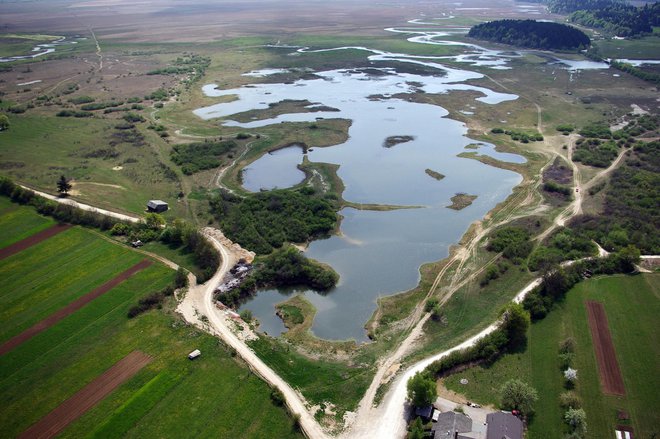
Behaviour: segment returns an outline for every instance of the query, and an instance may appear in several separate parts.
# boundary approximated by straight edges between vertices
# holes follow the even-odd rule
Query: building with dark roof
[[[431,421],[431,419],[433,415],[434,408],[431,404],[426,406],[416,407],[414,413],[415,417],[419,417],[423,419],[421,420],[426,423],[427,422]]]
[[[440,414],[436,423],[433,424],[433,439],[458,439],[466,436],[461,435],[461,433],[469,433],[472,429],[472,419],[464,414],[451,411]]]
[[[487,415],[487,434],[486,439],[523,439],[523,424],[521,420],[512,414],[503,412],[496,412]]]
[[[168,203],[165,202],[161,200],[150,200],[147,204],[147,210],[150,212],[154,212],[159,213],[164,212],[168,210]]]

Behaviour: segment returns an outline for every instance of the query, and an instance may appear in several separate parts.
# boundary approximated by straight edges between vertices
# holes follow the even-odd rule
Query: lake
[[[224,125],[255,129],[283,122],[314,122],[318,117],[350,119],[349,139],[343,144],[322,148],[313,145],[307,156],[311,162],[326,162],[340,165],[338,172],[346,187],[344,197],[347,201],[420,207],[388,211],[362,211],[349,208],[343,209],[340,235],[312,242],[306,251],[307,256],[331,265],[341,276],[336,288],[325,294],[303,289],[295,292],[304,295],[318,309],[312,330],[316,336],[326,339],[368,341],[364,326],[376,308],[376,300],[380,297],[411,289],[419,282],[419,265],[446,257],[450,246],[459,241],[471,223],[480,219],[511,194],[512,189],[523,180],[519,174],[458,156],[461,152],[472,151],[504,161],[524,163],[525,159],[519,155],[497,152],[492,145],[481,143],[476,150],[465,148],[478,142],[467,137],[467,127],[461,122],[447,118],[448,112],[439,106],[411,102],[407,97],[416,92],[439,93],[467,90],[477,92],[476,97],[466,97],[466,103],[477,101],[492,104],[517,99],[516,95],[495,92],[487,88],[464,84],[466,80],[482,77],[479,73],[445,67],[440,64],[403,55],[365,49],[374,63],[374,68],[315,72],[316,77],[288,83],[254,84],[236,89],[220,90],[213,84],[203,86],[206,96],[235,96],[235,100],[198,109],[193,112],[203,119],[224,118]],[[265,156],[248,166],[244,176],[244,186],[250,190],[292,186],[301,180],[296,167],[302,157],[301,152],[293,148]],[[273,291],[259,291],[256,297],[241,308],[251,310],[261,323],[261,329],[271,335],[277,336],[285,330],[273,307],[294,292],[289,290]],[[231,120],[232,114],[255,109],[267,109],[269,104],[287,100],[309,100],[312,106],[324,105],[339,110],[330,112],[305,112],[285,114],[272,118],[241,123]],[[378,68],[378,62],[391,60],[421,64],[438,70],[438,74],[426,76],[399,72],[389,67]],[[471,206],[459,211],[448,209],[450,198],[461,191],[478,197]],[[392,136],[410,136],[410,141],[386,147],[386,139]],[[446,177],[440,181],[426,174],[426,168],[442,174]]]

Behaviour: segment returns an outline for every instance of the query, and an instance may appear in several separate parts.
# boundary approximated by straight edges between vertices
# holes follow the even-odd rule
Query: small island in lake
[[[455,210],[461,210],[471,205],[472,203],[478,196],[474,195],[470,195],[465,193],[458,193],[451,198],[452,204],[445,207]]]
[[[385,139],[383,146],[387,148],[390,148],[398,144],[409,142],[413,140],[414,140],[415,136],[405,135],[402,135],[398,136],[391,136]]]
[[[426,174],[435,179],[439,181],[445,178],[445,175],[442,174],[438,172],[427,168],[425,171]]]

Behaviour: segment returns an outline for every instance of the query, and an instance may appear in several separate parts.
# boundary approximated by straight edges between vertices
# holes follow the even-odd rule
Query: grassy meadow
[[[3,437],[15,437],[133,350],[139,350],[153,357],[152,362],[67,428],[59,437],[205,437],[288,438],[301,437],[285,410],[274,405],[270,398],[270,388],[237,361],[220,341],[186,324],[174,311],[173,299],[167,299],[163,307],[128,320],[127,311],[141,298],[168,285],[173,279],[175,272],[156,262],[116,287],[0,358],[0,428]],[[1,340],[5,340],[111,278],[144,257],[124,247],[110,243],[86,229],[76,227],[1,261],[0,270],[5,281],[0,292],[4,314]],[[3,214],[12,210],[3,200],[0,205],[2,230],[17,226]],[[197,348],[204,354],[194,362],[187,360],[187,354]]]
[[[29,207],[20,206],[11,202],[8,198],[0,197],[0,230],[4,231],[0,237],[0,248],[8,246],[56,224],[54,220],[50,218],[34,215],[34,210]]]
[[[495,405],[499,403],[499,388],[507,379],[518,378],[531,384],[538,391],[539,399],[535,406],[535,414],[529,425],[529,438],[563,438],[563,411],[559,404],[559,395],[565,390],[558,352],[560,342],[568,337],[574,338],[577,344],[574,366],[578,371],[578,381],[576,389],[587,415],[588,438],[612,437],[615,425],[632,425],[636,437],[651,437],[660,423],[658,412],[652,409],[660,404],[657,393],[660,352],[657,342],[657,316],[660,311],[659,293],[660,279],[655,273],[646,275],[601,277],[580,283],[569,292],[565,300],[544,319],[532,325],[529,331],[527,348],[522,352],[505,355],[489,368],[479,366],[446,378],[443,383],[450,389],[463,394],[470,400]],[[623,375],[627,394],[622,397],[602,394],[598,371],[584,301],[594,300],[604,303],[618,361]],[[617,421],[617,410],[627,411],[631,421]],[[465,377],[470,382],[464,386],[458,382]]]

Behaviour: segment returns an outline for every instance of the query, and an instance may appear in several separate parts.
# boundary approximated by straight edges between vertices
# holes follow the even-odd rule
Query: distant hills
[[[472,27],[467,36],[484,40],[529,48],[547,50],[580,50],[588,48],[590,44],[590,39],[585,33],[571,26],[550,22],[543,22],[531,20],[517,20],[507,19],[483,23]]]

